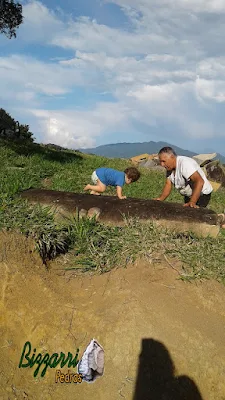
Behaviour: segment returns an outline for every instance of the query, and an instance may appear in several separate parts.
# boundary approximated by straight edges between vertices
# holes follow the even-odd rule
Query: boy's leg
[[[98,178],[97,184],[95,185],[91,185],[89,184],[85,186],[84,190],[89,190],[99,193],[103,193],[106,189],[106,185],[104,185]]]
[[[91,179],[94,184],[95,185],[91,185],[89,184],[85,186],[84,190],[91,190],[91,194],[95,194],[98,195],[106,190],[106,185],[103,184],[98,178],[98,177],[95,170],[92,174]]]
[[[93,190],[92,191],[91,189],[90,194],[95,195],[100,195],[102,194]]]

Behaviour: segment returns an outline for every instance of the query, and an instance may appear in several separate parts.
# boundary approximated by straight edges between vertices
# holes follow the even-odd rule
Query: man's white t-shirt
[[[191,158],[183,156],[177,156],[176,161],[176,170],[171,173],[167,178],[174,184],[175,188],[179,190],[182,195],[190,197],[192,194],[193,183],[190,179],[190,176],[197,171],[200,175],[204,181],[204,184],[201,193],[206,195],[212,193],[213,189],[210,183],[207,179],[203,171],[195,160]]]

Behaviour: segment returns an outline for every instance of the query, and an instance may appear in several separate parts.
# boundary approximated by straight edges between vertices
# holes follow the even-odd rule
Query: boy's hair
[[[130,178],[132,182],[133,182],[137,181],[140,177],[141,174],[140,173],[137,168],[133,167],[130,167],[126,168],[124,172],[129,180]]]

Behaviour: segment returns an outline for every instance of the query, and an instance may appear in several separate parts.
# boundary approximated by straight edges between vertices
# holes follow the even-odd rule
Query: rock
[[[213,161],[205,166],[207,177],[210,180],[220,183],[222,187],[225,187],[225,169],[219,161]]]
[[[87,215],[87,210],[83,209],[82,208],[79,212],[79,217],[82,218],[86,217]]]
[[[94,207],[93,207],[88,210],[88,214],[87,214],[89,218],[94,218],[95,216],[96,220],[98,220],[101,212],[100,208]]]
[[[165,172],[165,168],[161,166],[158,159],[149,159],[146,161],[144,161],[138,164],[140,165],[138,166],[154,170],[156,170],[160,171]]]
[[[88,210],[88,217],[95,215],[100,222],[112,224],[119,226],[124,225],[124,216],[133,218],[137,218],[141,221],[153,221],[157,224],[166,228],[183,232],[186,231],[191,231],[202,236],[211,236],[216,237],[220,229],[220,224],[218,216],[214,211],[206,208],[200,208],[196,209],[187,207],[183,207],[183,204],[155,201],[157,200],[148,200],[136,198],[129,198],[125,200],[121,200],[114,196],[93,196],[86,194],[82,194],[39,189],[30,189],[21,193],[21,197],[26,199],[30,202],[60,207],[71,215],[74,215],[74,210]]]

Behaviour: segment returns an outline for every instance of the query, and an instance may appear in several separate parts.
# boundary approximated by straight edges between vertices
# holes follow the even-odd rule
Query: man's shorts
[[[96,184],[97,186],[97,182],[99,178],[98,177],[96,173],[96,172],[95,170],[92,174],[91,179],[95,186]]]

